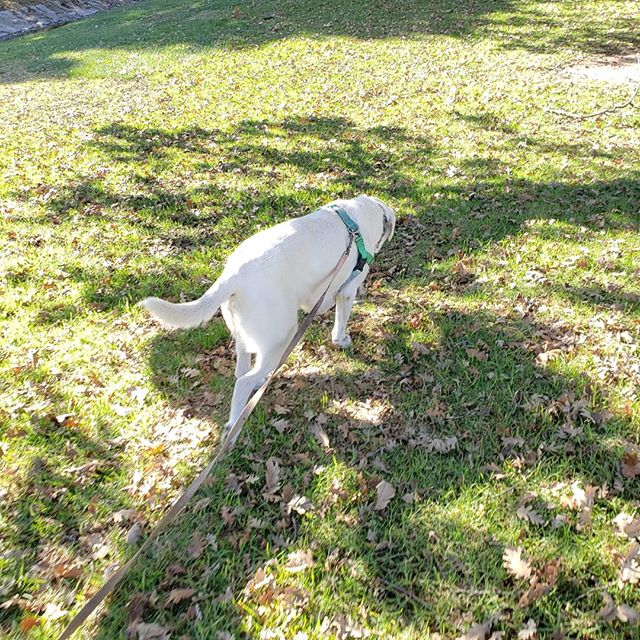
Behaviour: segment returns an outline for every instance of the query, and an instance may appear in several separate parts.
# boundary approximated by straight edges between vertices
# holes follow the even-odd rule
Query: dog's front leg
[[[332,342],[344,349],[351,348],[352,341],[346,330],[347,325],[358,288],[364,279],[364,276],[355,279],[337,295],[336,300],[335,322],[332,332]]]

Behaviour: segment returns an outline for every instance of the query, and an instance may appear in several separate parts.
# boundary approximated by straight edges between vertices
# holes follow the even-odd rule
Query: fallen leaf
[[[220,514],[222,519],[225,524],[231,526],[235,521],[235,517],[231,510],[226,506],[222,506]]]
[[[136,513],[135,509],[125,509],[114,512],[112,517],[115,523],[121,523],[126,522],[131,520],[135,517]]]
[[[265,567],[261,567],[256,570],[254,575],[247,583],[244,590],[247,595],[267,587],[275,586],[275,579],[273,575],[267,572]]]
[[[201,535],[198,531],[194,531],[192,535],[190,543],[187,549],[187,556],[191,559],[197,559],[202,555],[204,547],[204,543],[203,539]]]
[[[126,538],[126,542],[128,545],[132,545],[136,543],[138,539],[141,532],[141,527],[139,523],[136,523],[128,530]]]
[[[576,527],[578,531],[591,527],[591,513],[595,498],[598,488],[589,484],[584,491],[584,495],[580,498],[579,505],[581,508]]]
[[[520,579],[529,579],[532,573],[532,567],[530,562],[522,557],[522,548],[506,547],[503,556],[503,565],[511,576]]]
[[[300,572],[313,566],[312,550],[306,550],[304,551],[297,551],[288,554],[287,561],[285,567],[289,572],[294,573]]]
[[[52,621],[58,620],[66,615],[69,611],[63,609],[56,603],[48,603],[42,615],[45,620]]]
[[[640,544],[633,542],[622,560],[619,573],[619,578],[618,582],[621,589],[625,583],[636,584],[640,581],[640,566],[638,563],[640,551]]]
[[[467,348],[466,351],[467,355],[480,361],[486,361],[488,357],[486,352],[475,348]]]
[[[355,626],[348,617],[342,614],[338,614],[332,619],[325,617],[321,624],[320,631],[323,638],[333,634],[338,640],[345,640],[348,638],[363,638],[366,632],[365,630]]]
[[[286,506],[287,514],[290,514],[293,510],[301,515],[312,510],[313,506],[310,500],[304,496],[296,495],[287,502]]]
[[[613,521],[616,525],[620,533],[632,538],[640,538],[640,518],[634,520],[632,516],[622,511]]]
[[[517,517],[523,520],[528,521],[536,525],[545,525],[546,521],[540,514],[533,509],[529,507],[525,504],[523,504],[517,509],[516,513]]]
[[[275,428],[278,433],[282,434],[290,428],[290,422],[283,418],[272,420],[270,424]]]
[[[472,625],[467,631],[467,632],[457,638],[456,640],[486,640],[490,632],[491,632],[492,620],[490,619],[482,623],[477,623]]]
[[[278,460],[272,457],[267,460],[266,465],[265,493],[271,495],[275,494],[280,489],[280,466]]]
[[[518,632],[518,640],[533,640],[537,635],[537,625],[533,619],[529,619],[524,628]]]
[[[71,427],[78,426],[79,422],[74,418],[74,414],[61,414],[54,417],[55,422],[60,426]]]
[[[630,445],[626,449],[622,460],[621,471],[623,476],[627,478],[633,478],[640,475],[640,452],[637,447]]]
[[[134,634],[137,634],[137,640],[169,640],[172,631],[168,628],[155,623],[134,622],[128,629]]]
[[[40,619],[35,616],[30,615],[25,617],[21,619],[19,626],[21,631],[25,633],[29,631],[35,626],[40,625]]]
[[[457,448],[458,442],[456,435],[443,438],[434,438],[430,440],[430,442],[426,443],[426,451],[434,451],[438,453],[447,453]]]
[[[318,423],[313,423],[309,428],[310,432],[312,433],[320,445],[325,449],[330,448],[330,443],[329,438],[326,432],[322,426]]]
[[[602,593],[603,601],[603,606],[598,613],[599,617],[608,622],[612,622],[618,620],[625,623],[636,624],[640,621],[640,613],[635,609],[627,604],[623,604],[616,606],[610,594],[604,592]]]
[[[612,598],[609,593],[603,591],[602,595],[603,599],[603,607],[599,610],[598,615],[601,618],[609,622],[610,622],[616,619],[616,607]]]
[[[622,604],[617,606],[617,616],[620,621],[632,624],[636,624],[640,619],[640,615],[637,610],[626,604]]]
[[[396,491],[394,487],[389,482],[382,480],[376,485],[377,497],[374,509],[378,511],[384,510],[395,495]]]
[[[518,607],[524,607],[529,606],[538,599],[548,594],[555,585],[557,581],[560,567],[560,560],[556,559],[546,564],[541,571],[536,573],[533,577],[529,589],[521,597],[518,603]]]
[[[81,576],[83,572],[82,566],[76,563],[66,562],[61,562],[54,565],[53,569],[53,573],[56,577],[71,578],[76,578]]]
[[[175,589],[171,590],[167,598],[167,605],[176,604],[186,599],[190,599],[195,592],[195,589],[191,588],[183,588],[181,589]]]
[[[494,463],[492,463],[485,466],[484,469],[485,470],[492,473],[494,478],[498,480],[506,477],[506,475],[501,467]]]
[[[135,593],[126,605],[127,613],[127,623],[128,627],[142,619],[145,609],[149,601],[148,595],[144,593]]]

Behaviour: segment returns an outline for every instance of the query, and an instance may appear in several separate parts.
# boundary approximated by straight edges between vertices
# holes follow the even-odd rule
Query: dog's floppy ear
[[[378,251],[385,243],[393,238],[395,230],[396,218],[394,210],[386,204],[377,198],[372,198],[378,203],[382,210],[383,214],[383,231],[375,251]]]
[[[395,215],[392,209],[385,207],[383,225],[383,234],[384,242],[391,240],[393,238],[395,230],[395,224],[396,220]]]

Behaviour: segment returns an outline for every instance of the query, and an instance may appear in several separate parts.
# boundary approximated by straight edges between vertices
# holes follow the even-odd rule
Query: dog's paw
[[[345,337],[340,338],[332,339],[333,344],[343,349],[350,349],[352,346],[352,338],[348,335],[343,336]]]

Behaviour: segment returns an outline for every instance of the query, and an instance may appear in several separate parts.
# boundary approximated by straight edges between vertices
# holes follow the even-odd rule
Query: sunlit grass
[[[167,626],[177,638],[249,637],[322,638],[365,632],[384,638],[456,637],[493,616],[494,628],[512,637],[532,618],[544,639],[557,630],[572,638],[629,637],[632,627],[598,618],[604,590],[619,604],[640,605],[635,585],[618,586],[618,568],[629,542],[618,535],[613,520],[622,510],[636,516],[638,481],[620,475],[623,449],[639,439],[639,114],[631,107],[599,119],[565,120],[544,111],[551,106],[586,113],[628,99],[630,86],[574,81],[564,71],[570,62],[639,49],[635,3],[484,1],[461,8],[443,0],[420,3],[252,3],[153,1],[122,7],[64,27],[0,44],[0,466],[0,598],[1,631],[13,638],[31,620],[30,638],[50,638],[134,548],[125,541],[134,523],[142,524],[142,538],[213,451],[229,405],[233,379],[232,347],[221,319],[200,330],[169,334],[150,323],[136,303],[148,294],[189,300],[213,283],[232,247],[261,227],[305,213],[334,197],[370,192],[397,208],[397,236],[374,263],[367,299],[354,307],[351,354],[329,347],[330,317],[317,321],[247,426],[239,446],[109,601],[103,615],[80,637],[125,638],[128,623],[139,621]],[[558,583],[530,606],[517,606],[528,585],[510,578],[501,561],[506,545],[521,547],[537,571],[561,558]],[[600,487],[589,528],[578,529],[578,512],[562,503],[574,484]],[[278,497],[264,497],[265,462],[275,456],[281,469]],[[297,573],[286,568],[290,552],[311,550],[314,565]],[[397,493],[384,510],[374,510],[379,481],[392,483]],[[261,566],[274,578],[273,591],[246,588]],[[525,497],[545,521],[537,525],[516,515]],[[133,597],[148,599],[138,619],[126,609]],[[308,498],[308,510],[286,511],[293,495]],[[188,599],[171,604],[170,592],[193,587]],[[203,538],[200,553],[190,552],[194,531]],[[311,432],[320,424],[330,446]]]

